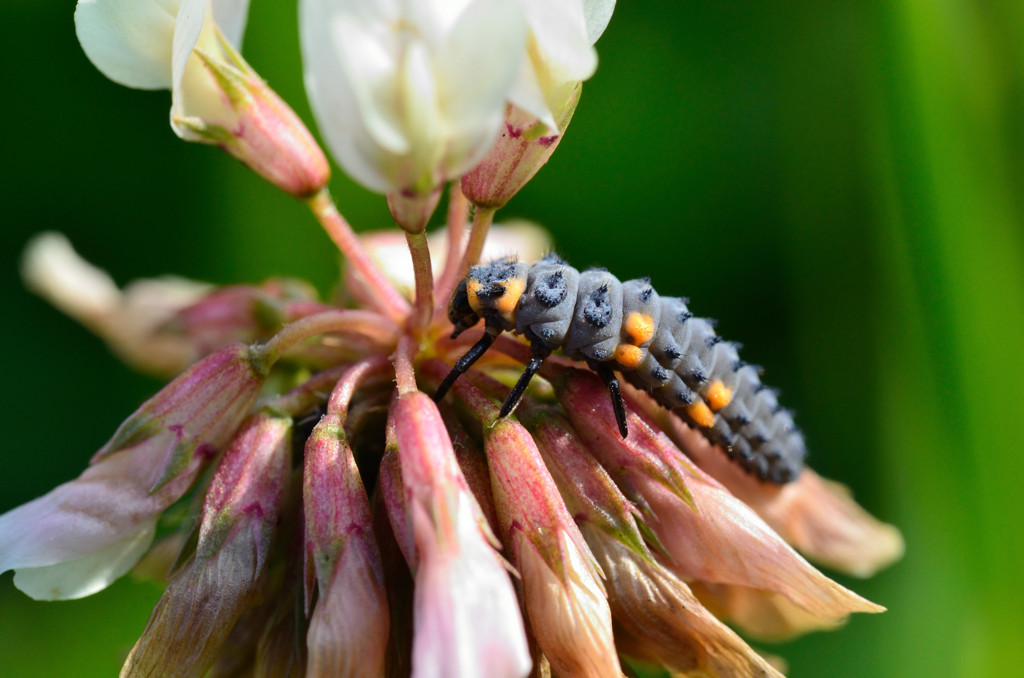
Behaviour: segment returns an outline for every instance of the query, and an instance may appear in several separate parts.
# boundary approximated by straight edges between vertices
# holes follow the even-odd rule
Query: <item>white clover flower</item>
[[[300,25],[307,92],[322,132],[337,161],[356,180],[376,192],[426,193],[471,168],[489,148],[499,130],[508,96],[524,57],[526,26],[522,6],[511,0],[422,0],[418,2],[387,2],[376,0],[300,0]]]

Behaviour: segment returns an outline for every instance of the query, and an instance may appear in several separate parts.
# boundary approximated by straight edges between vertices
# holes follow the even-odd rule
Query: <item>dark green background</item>
[[[624,278],[650,274],[661,291],[690,295],[695,312],[720,319],[720,332],[745,344],[744,358],[764,364],[806,432],[816,470],[849,484],[869,511],[902,527],[909,547],[906,560],[866,582],[837,579],[891,609],[885,615],[854,618],[846,628],[770,649],[788,657],[792,676],[1008,676],[1024,666],[1021,505],[1024,360],[1024,193],[1024,5],[1018,0],[979,2],[950,0],[623,3],[598,46],[602,65],[586,87],[573,124],[553,160],[505,211],[550,226],[561,252],[577,265],[604,264]],[[169,94],[132,91],[105,80],[84,57],[74,36],[71,1],[5,0],[0,9],[3,159],[0,281],[3,291],[0,511],[15,506],[76,475],[123,418],[160,385],[123,368],[96,339],[23,289],[17,271],[19,252],[33,232],[62,230],[87,258],[110,270],[119,282],[168,272],[221,283],[256,281],[277,273],[306,277],[327,289],[336,271],[334,249],[302,206],[264,184],[217,150],[178,142],[167,125]],[[0,577],[0,673],[10,676],[114,676],[159,591],[128,579],[82,602],[37,603],[16,592],[9,574]],[[244,51],[257,70],[310,122],[302,89],[293,4],[255,1]],[[337,176],[331,186],[344,213],[362,229],[388,225],[384,202]]]

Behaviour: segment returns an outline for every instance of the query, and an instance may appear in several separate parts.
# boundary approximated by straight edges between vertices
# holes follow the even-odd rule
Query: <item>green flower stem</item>
[[[416,331],[421,331],[429,325],[433,315],[434,303],[433,275],[429,249],[425,232],[421,231],[416,233],[406,232],[405,234],[413,265],[415,280],[415,299],[413,311],[410,321],[411,328]]]
[[[399,328],[379,314],[367,311],[335,309],[303,318],[287,326],[264,345],[258,355],[259,367],[267,370],[292,348],[306,340],[319,335],[337,332],[354,333],[369,337],[384,344],[392,345],[398,340]]]
[[[368,283],[367,290],[379,310],[396,323],[401,321],[408,316],[410,306],[371,258],[348,223],[337,209],[327,189],[325,188],[306,201],[334,243],[356,270]]]

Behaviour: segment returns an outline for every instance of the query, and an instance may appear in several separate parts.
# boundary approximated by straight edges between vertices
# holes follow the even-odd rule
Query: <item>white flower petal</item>
[[[432,535],[417,543],[420,558],[415,581],[413,659],[413,677],[418,678],[446,678],[451,676],[489,678],[520,678],[528,674],[532,664],[528,650],[518,603],[509,578],[493,550],[482,535],[468,496],[459,494],[454,509],[453,541],[445,544],[421,506],[412,506],[414,529],[418,535]]]
[[[242,45],[242,39],[246,25],[249,5],[249,0],[212,0],[212,8],[214,20],[226,38],[235,48],[240,50]]]
[[[17,568],[13,581],[16,587],[36,600],[65,600],[81,598],[103,590],[135,565],[150,546],[155,532],[156,518],[153,518],[104,548],[76,559],[58,563],[50,566]]]
[[[379,193],[406,190],[425,192],[471,168],[490,147],[499,130],[509,90],[525,54],[526,33],[522,8],[509,0],[478,0],[454,3],[435,0],[400,5],[379,3],[343,3],[326,0],[301,0],[300,21],[307,90],[319,125],[339,164],[356,180]]]
[[[90,61],[106,76],[122,85],[143,89],[170,88],[172,80],[170,45],[172,41],[178,4],[175,0],[160,2],[156,0],[79,0],[75,13],[76,34]]]
[[[509,89],[514,83],[524,59],[523,45],[526,38],[525,16],[518,6],[493,0],[478,0],[470,5],[454,26],[437,52],[436,65],[439,72],[452,76],[440,80],[441,89],[439,97],[446,119],[461,130],[462,135],[476,137],[483,133],[488,143],[499,128]],[[496,113],[499,122],[495,124],[491,119]],[[476,133],[470,132],[473,125],[479,129]]]
[[[616,4],[615,0],[583,0],[584,12],[586,20],[587,36],[590,43],[594,44],[601,36],[609,23]]]

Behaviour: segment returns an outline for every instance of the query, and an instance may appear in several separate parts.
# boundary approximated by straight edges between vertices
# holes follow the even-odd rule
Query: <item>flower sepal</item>
[[[487,154],[473,169],[462,176],[461,183],[462,191],[471,202],[479,207],[495,209],[502,207],[520,190],[526,185],[548,160],[559,144],[570,122],[579,100],[583,83],[579,83],[568,98],[555,121],[558,128],[553,129],[540,118],[513,104],[507,106],[503,129]]]

